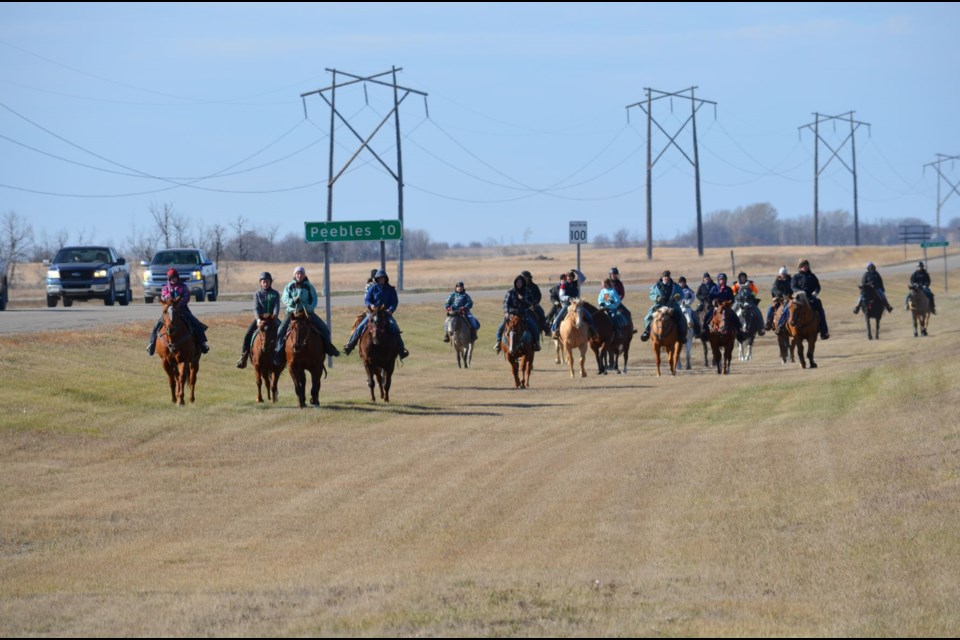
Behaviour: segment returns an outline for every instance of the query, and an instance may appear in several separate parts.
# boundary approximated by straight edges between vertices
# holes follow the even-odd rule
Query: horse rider
[[[763,316],[759,309],[759,290],[753,281],[748,279],[748,275],[742,271],[738,274],[738,280],[731,286],[735,300],[742,289],[746,291],[742,296],[753,305],[753,312],[762,327],[758,331],[758,335],[763,336],[765,332]]]
[[[717,281],[711,289],[709,296],[710,305],[707,310],[703,322],[704,332],[709,325],[715,312],[723,302],[733,302],[734,296],[732,288],[727,285],[727,277],[725,273],[719,273],[717,277]],[[735,313],[730,313],[727,318],[734,326],[739,341],[743,338],[742,326],[738,317]]]
[[[294,269],[293,279],[286,286],[282,294],[281,301],[287,313],[278,332],[274,363],[279,366],[283,363],[285,356],[285,346],[286,336],[293,314],[301,309],[306,312],[313,327],[319,332],[325,343],[325,354],[336,358],[341,354],[333,344],[330,331],[325,322],[314,313],[319,300],[316,291],[309,279],[303,266],[299,266]]]
[[[525,279],[530,301],[533,305],[533,311],[535,314],[541,330],[546,330],[546,318],[541,304],[542,296],[541,290],[537,284],[533,282],[532,275],[530,271],[525,270],[520,273]]]
[[[344,348],[344,354],[349,355],[355,347],[361,336],[370,318],[376,309],[382,305],[388,316],[388,325],[391,333],[395,336],[398,343],[400,360],[402,360],[409,356],[409,352],[405,347],[398,324],[394,318],[394,314],[399,302],[396,290],[389,282],[389,278],[384,269],[376,270],[374,278],[375,284],[366,290],[364,302],[367,310],[366,317],[358,324]]]
[[[815,274],[810,270],[809,261],[802,258],[798,263],[798,273],[794,274],[790,282],[792,293],[804,291],[810,304],[818,313],[820,324],[820,336],[824,341],[830,338],[822,303],[817,297],[821,289],[819,281]],[[777,331],[783,328],[790,314],[785,312],[780,319]]]
[[[680,309],[678,301],[682,297],[683,293],[679,285],[673,281],[669,270],[664,270],[661,275],[660,279],[651,286],[649,296],[654,303],[649,309],[644,319],[644,330],[640,337],[641,341],[649,341],[652,320],[654,312],[661,306],[666,306],[671,309],[673,319],[679,329],[681,345],[686,342],[688,329],[685,318]]]
[[[365,293],[373,286],[376,284],[375,277],[379,269],[375,268],[371,270],[370,275],[366,282],[365,289]]]
[[[510,315],[517,315],[525,320],[534,341],[533,350],[540,351],[540,333],[535,316],[528,298],[528,292],[525,277],[521,274],[515,277],[512,288],[505,295],[503,303],[504,318],[498,329],[494,348],[497,353],[501,353],[501,341],[506,322]]]
[[[205,333],[206,326],[195,317],[189,308],[190,290],[180,279],[178,271],[171,267],[167,273],[167,283],[162,288],[160,298],[162,302],[172,300],[174,305],[184,317],[190,330],[198,339],[201,345],[201,351],[205,354],[209,352],[209,347]],[[161,317],[153,328],[147,350],[148,355],[153,356],[155,351],[157,335],[162,326],[163,321]]]
[[[863,308],[866,314],[863,287],[872,286],[879,296],[887,311],[892,312],[893,308],[889,303],[885,294],[883,281],[873,262],[867,262],[866,270],[861,279],[861,292],[855,307],[852,313],[857,314]]]
[[[608,276],[612,281],[613,287],[619,295],[621,303],[620,302],[619,312],[625,315],[627,318],[632,320],[632,312],[622,304],[625,297],[625,288],[620,278],[619,268],[615,266],[610,268]]]
[[[698,300],[698,304],[695,310],[698,313],[702,311],[710,302],[710,292],[716,284],[708,272],[703,272],[702,281],[696,293],[696,299]]]
[[[571,300],[580,298],[580,284],[585,283],[586,279],[583,273],[575,269],[571,269],[568,273],[568,278],[566,283],[562,285],[558,293],[562,306],[554,319],[551,328],[552,336],[559,339],[559,326],[565,317]],[[597,331],[590,313],[585,313],[584,316],[592,333],[596,335]]]
[[[613,279],[608,277],[604,280],[603,285],[598,295],[597,303],[601,310],[609,315],[616,336],[621,335],[621,324],[626,324],[626,318],[621,319],[621,315],[620,311],[622,310],[621,298],[615,287]]]
[[[471,311],[473,304],[471,296],[465,292],[465,286],[463,280],[456,283],[454,292],[449,295],[445,303],[445,309],[448,317],[461,313],[465,316],[469,323],[471,328],[471,340],[476,340],[477,336],[476,332],[480,328],[480,324]],[[450,337],[446,330],[446,321],[443,342],[450,342]]]
[[[552,304],[550,312],[546,315],[547,325],[551,327],[556,316],[562,308],[562,303],[559,296],[559,293],[565,285],[568,280],[568,273],[565,272],[560,275],[558,284],[552,287],[549,291],[551,303]]]
[[[250,345],[255,332],[269,320],[263,320],[263,316],[272,316],[270,322],[276,325],[280,309],[280,294],[272,286],[272,275],[268,272],[262,272],[259,278],[260,288],[254,295],[254,318],[244,336],[241,355],[236,364],[237,368],[244,369],[247,365],[247,360],[250,354]]]
[[[918,267],[910,277],[910,285],[913,286],[915,285],[921,287],[923,291],[926,295],[930,302],[930,310],[932,314],[936,314],[934,295],[930,289],[931,279],[929,274],[925,268],[923,261],[918,263]],[[909,291],[905,300],[905,309],[909,309]]]
[[[766,318],[765,330],[773,330],[773,319],[776,309],[783,304],[792,295],[791,278],[786,266],[782,266],[779,271],[778,274],[771,287],[771,296],[773,300],[767,311]]]
[[[693,303],[696,298],[696,293],[687,285],[687,279],[683,276],[678,278],[677,282],[680,287],[682,292],[681,301],[685,301],[687,306],[693,309]],[[701,332],[698,315],[694,312],[692,315],[694,326],[694,336],[699,338]]]

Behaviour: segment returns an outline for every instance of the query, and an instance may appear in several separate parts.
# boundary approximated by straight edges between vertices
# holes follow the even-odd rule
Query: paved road
[[[107,307],[97,301],[79,302],[69,309],[61,306],[54,308],[12,308],[0,313],[0,335],[62,330],[74,330],[110,324],[133,323],[148,324],[158,318],[160,306],[156,304],[135,303],[125,307],[121,306]],[[201,319],[212,315],[235,314],[250,314],[252,309],[252,295],[240,301],[222,300],[212,303],[192,303],[192,309]],[[895,283],[893,276],[904,280],[917,267],[915,260],[883,267],[882,272],[889,289]],[[401,293],[401,305],[433,302],[439,305],[448,292]],[[943,259],[931,252],[928,268],[931,274],[934,291],[943,290]],[[331,307],[347,306],[359,309],[363,307],[363,295],[358,294],[331,297]],[[817,273],[820,280],[851,279],[858,281],[864,269]],[[471,294],[474,299],[500,299],[504,294],[504,290],[472,290]],[[631,301],[645,296],[646,287],[628,286]],[[948,255],[948,264],[951,271],[960,267],[960,254]],[[546,298],[548,288],[553,284],[539,283]],[[323,318],[325,302],[322,298],[318,310]]]

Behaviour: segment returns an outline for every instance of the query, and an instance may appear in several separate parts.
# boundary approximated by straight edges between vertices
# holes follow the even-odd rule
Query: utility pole
[[[628,121],[630,107],[639,107],[647,115],[647,150],[646,185],[647,215],[646,219],[647,239],[647,254],[648,260],[652,259],[652,168],[671,145],[675,146],[680,152],[694,167],[697,217],[698,255],[703,256],[702,214],[701,203],[699,160],[696,124],[696,113],[703,104],[713,104],[716,111],[716,102],[695,98],[695,91],[698,87],[694,86],[677,92],[665,92],[645,87],[646,101],[627,105]],[[673,97],[691,100],[691,114],[672,136],[652,117],[652,101],[671,97],[671,106]],[[690,121],[692,125],[693,159],[677,144],[676,139]],[[652,155],[652,124],[656,124],[657,128],[667,137],[668,141],[655,159]],[[684,95],[688,91],[690,95]]]
[[[953,161],[960,160],[960,155],[953,155],[953,156],[937,153],[937,159],[933,162],[925,164],[924,168],[931,166],[936,170],[938,176],[937,183],[936,233],[935,238],[939,241],[944,241],[943,247],[944,269],[944,290],[947,291],[946,243],[944,236],[941,235],[941,210],[944,203],[955,193],[960,194],[960,179],[956,183],[950,180],[942,171],[941,164],[947,161]],[[947,183],[950,187],[947,195],[941,198],[941,180]]]
[[[855,132],[861,125],[872,126],[868,123],[857,121],[853,118],[854,111],[834,116],[829,116],[815,112],[815,121],[797,128],[801,134],[804,128],[812,129],[815,137],[814,169],[814,245],[819,245],[819,176],[827,167],[834,158],[851,172],[853,181],[853,196],[855,245],[859,246],[859,230],[858,195],[855,144]],[[820,134],[819,123],[830,121],[848,120],[850,128],[850,134],[834,149]],[[819,161],[819,146],[821,142],[833,153],[821,167]],[[838,155],[843,148],[847,141],[851,141],[851,166]]]
[[[365,148],[396,181],[398,186],[398,219],[402,231],[404,223],[403,196],[403,181],[399,106],[411,93],[421,95],[426,101],[427,93],[398,85],[396,81],[396,73],[403,69],[393,66],[391,70],[368,76],[360,76],[333,69],[325,69],[332,74],[333,80],[330,86],[301,94],[306,114],[306,96],[319,95],[330,108],[329,157],[327,211],[327,221],[332,223],[333,195],[333,186]],[[393,107],[366,138],[362,137],[344,116],[336,109],[336,90],[359,83],[363,83],[365,91],[368,84],[393,88]],[[372,139],[389,120],[393,115],[396,132],[397,164],[396,173],[370,145]],[[338,171],[334,174],[334,148],[337,117],[361,144]],[[330,316],[329,287],[329,244],[324,251],[325,295],[327,299],[327,321]],[[398,267],[397,288],[403,291],[403,241],[402,236],[398,242]],[[381,268],[385,268],[385,243],[381,240]],[[388,82],[379,78],[390,74],[392,80]],[[338,82],[338,74],[347,78]]]

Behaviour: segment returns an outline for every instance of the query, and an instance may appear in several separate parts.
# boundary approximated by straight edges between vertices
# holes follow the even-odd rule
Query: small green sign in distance
[[[931,248],[946,247],[950,245],[947,241],[934,241],[932,242],[922,242],[920,246],[923,248]]]
[[[400,240],[402,236],[402,226],[398,220],[367,220],[365,221],[310,222],[305,222],[305,236],[307,242],[377,241],[386,240]]]

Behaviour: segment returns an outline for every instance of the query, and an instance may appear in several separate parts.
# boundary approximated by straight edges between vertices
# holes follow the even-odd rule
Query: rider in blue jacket
[[[375,284],[366,290],[364,302],[367,310],[366,317],[358,324],[344,348],[344,354],[349,355],[355,347],[367,324],[374,311],[382,305],[389,318],[388,323],[392,334],[396,337],[399,348],[399,356],[402,360],[410,355],[404,345],[400,330],[393,315],[398,305],[398,297],[396,289],[389,282],[389,278],[385,271],[381,269],[376,272],[374,279]]]

